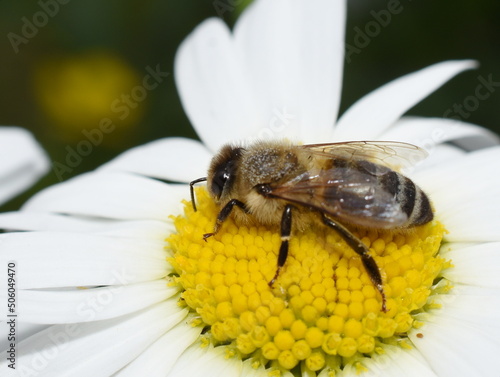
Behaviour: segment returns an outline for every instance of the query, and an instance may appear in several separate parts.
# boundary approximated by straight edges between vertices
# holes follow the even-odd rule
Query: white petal
[[[233,376],[237,376],[241,373],[242,363],[237,357],[227,358],[226,355],[227,350],[225,346],[214,347],[210,345],[203,347],[197,342],[185,350],[183,354],[179,358],[167,377],[201,376],[208,377]]]
[[[488,196],[468,204],[457,204],[454,210],[444,211],[438,217],[440,221],[444,224],[448,232],[445,236],[445,240],[452,242],[485,242],[500,241],[500,234],[498,230],[498,213],[500,213],[500,204],[497,197]]]
[[[432,303],[442,306],[434,311],[435,315],[466,322],[470,325],[478,328],[483,331],[485,331],[498,338],[500,335],[500,324],[498,320],[500,313],[500,291],[496,288],[490,288],[482,286],[471,286],[453,282],[453,290],[446,294],[431,296]]]
[[[161,240],[165,239],[166,235],[171,233],[174,228],[172,222],[165,222],[154,220],[143,220],[131,221],[115,220],[96,218],[88,218],[54,214],[23,211],[0,213],[0,229],[32,231],[50,231],[73,232],[90,233],[103,235]]]
[[[420,352],[431,366],[438,376],[448,376],[467,377],[471,376],[492,377],[498,377],[498,370],[496,362],[500,348],[500,341],[475,327],[461,320],[452,320],[451,318],[438,316],[439,310],[436,310],[436,315],[430,315],[424,326],[415,331],[409,332],[409,337]],[[416,337],[418,332],[424,337]]]
[[[429,191],[434,195],[444,196],[445,202],[439,203],[444,207],[448,208],[454,206],[466,196],[476,196],[480,190],[483,194],[485,189],[492,188],[492,183],[500,182],[500,178],[495,174],[491,174],[492,165],[500,158],[500,147],[494,147],[464,154],[460,157],[454,159],[428,169],[416,172],[413,178],[418,180]],[[456,195],[449,195],[450,187],[457,187],[461,188],[455,192]]]
[[[449,191],[450,185],[456,184],[460,181],[468,181],[472,178],[478,178],[477,174],[482,175],[491,169],[491,163],[497,161],[500,157],[500,147],[494,147],[468,153],[452,161],[424,170],[418,172],[418,179],[426,184],[428,188],[434,192],[443,191]],[[495,179],[495,175],[491,175],[490,179]]]
[[[439,63],[392,81],[363,97],[350,107],[340,118],[335,129],[335,140],[359,140],[360,134],[364,140],[376,139],[390,126],[396,122],[399,118],[411,108],[454,76],[462,71],[476,67],[476,62],[468,60],[461,61],[448,61]]]
[[[176,297],[141,312],[115,319],[78,324],[53,326],[25,340],[17,345],[17,363],[39,376],[108,376],[121,368],[139,355],[152,343],[167,331],[185,318],[187,311],[181,310],[177,307]],[[7,368],[4,358],[0,362],[0,369]]]
[[[248,7],[236,24],[234,29],[235,39],[244,63],[247,67],[255,93],[260,101],[259,110],[264,113],[261,122],[262,128],[260,137],[285,137],[306,142],[315,142],[331,140],[334,122],[337,115],[340,97],[344,53],[345,1],[335,1],[323,0],[315,2],[313,6],[304,1],[275,0],[273,1],[256,1]]]
[[[428,158],[427,158],[416,166],[414,171],[425,170],[439,165],[445,162],[451,161],[466,154],[465,151],[457,147],[445,144],[439,144],[434,147],[430,154]]]
[[[179,196],[177,190],[171,190],[170,185],[151,179],[131,174],[115,172],[85,173],[70,180],[50,187],[42,191],[33,197],[22,208],[27,211],[42,212],[53,212],[120,219],[131,219],[166,220],[170,214],[180,212],[182,197],[189,197],[189,189],[186,185],[186,192],[184,196]]]
[[[241,377],[265,377],[269,376],[265,369],[261,364],[256,368],[254,367],[254,363],[252,359],[248,359],[243,362],[242,369],[240,376]]]
[[[156,281],[127,285],[118,285],[86,289],[64,290],[18,290],[18,297],[21,309],[19,319],[26,322],[43,324],[74,323],[93,321],[117,317],[140,310],[169,298],[178,292],[178,287],[168,287],[169,280],[162,279]],[[6,297],[0,296],[6,302]]]
[[[48,171],[49,167],[49,162],[45,153],[29,132],[21,128],[15,127],[0,127],[0,204],[5,202],[17,194],[23,191],[29,187]]]
[[[150,377],[163,377],[167,375],[179,357],[200,335],[202,328],[193,326],[184,320],[174,327],[149,347],[140,355],[114,376],[119,377],[134,377],[143,375]]]
[[[16,322],[15,335],[17,344],[18,343],[34,334],[39,332],[43,330],[48,327],[47,325],[33,324],[24,322],[17,320]],[[10,330],[10,326],[7,321],[0,321],[0,334],[9,334]],[[10,342],[6,336],[0,339],[0,351],[5,350],[10,348]]]
[[[409,117],[404,117],[396,122],[391,128],[378,137],[382,140],[391,140],[410,143],[425,149],[429,154],[428,158],[414,166],[414,170],[424,168],[428,168],[453,157],[463,154],[464,152],[458,148],[441,144],[448,141],[471,136],[480,136],[486,138],[491,138],[493,134],[487,129],[471,124],[451,119],[437,118]],[[411,171],[405,170],[404,174],[409,174]]]
[[[438,144],[468,136],[482,136],[486,138],[491,138],[494,134],[490,131],[482,127],[472,124],[451,119],[441,118],[404,117],[399,120],[389,130],[379,137],[385,140],[392,140],[406,142],[422,147],[432,154],[435,147]]]
[[[209,19],[198,26],[189,37],[184,40],[178,49],[175,61],[175,80],[184,109],[201,139],[214,152],[223,144],[231,140],[238,140],[252,135],[256,131],[258,114],[254,101],[248,75],[245,71],[244,66],[234,47],[234,42],[226,25],[220,19]]]
[[[469,152],[476,151],[482,149],[493,147],[500,145],[500,136],[493,133],[489,135],[478,135],[466,137],[454,140],[452,140],[452,145]]]
[[[476,242],[500,241],[500,233],[497,226],[496,215],[500,210],[500,198],[497,193],[497,188],[500,183],[500,176],[492,173],[492,166],[500,159],[500,147],[493,147],[475,152],[468,153],[451,161],[423,170],[416,171],[412,178],[429,194],[435,207],[437,216],[444,224],[450,233],[445,236],[447,240],[455,242]]]
[[[441,253],[443,257],[451,260],[454,267],[443,271],[443,276],[455,283],[459,283],[482,287],[500,288],[500,275],[499,271],[500,261],[500,242],[491,242],[457,249],[453,249],[453,245],[446,245]]]
[[[402,347],[386,345],[384,348],[384,353],[380,355],[375,355],[370,359],[363,359],[362,364],[369,370],[359,374],[353,365],[347,366],[337,377],[351,377],[355,376],[366,377],[377,377],[381,376],[388,377],[399,377],[404,375],[406,377],[439,377],[433,371],[430,366],[418,351],[414,349],[402,349]]]
[[[108,237],[77,233],[37,232],[0,234],[0,242],[3,252],[0,256],[0,261],[5,267],[10,260],[16,261],[19,276],[18,289],[89,286],[102,285],[128,284],[158,279],[167,275],[172,268],[166,260],[168,254],[164,249],[166,243],[157,241],[147,241],[130,238]],[[1,269],[0,276],[8,270]]]
[[[111,161],[101,166],[99,170],[115,170],[129,172],[162,179],[179,182],[189,182],[199,177],[205,176],[212,155],[201,142],[185,138],[168,138],[154,141],[142,146],[133,148],[123,153]]]

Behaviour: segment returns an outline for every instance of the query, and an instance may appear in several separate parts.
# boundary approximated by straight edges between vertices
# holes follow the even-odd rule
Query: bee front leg
[[[386,302],[386,298],[383,287],[383,284],[379,268],[372,256],[371,256],[367,247],[345,227],[322,214],[322,218],[324,223],[337,231],[352,249],[361,256],[362,263],[376,289],[380,292],[382,299],[382,311],[387,313]]]
[[[241,208],[243,211],[248,212],[244,203],[236,199],[231,199],[222,209],[219,213],[217,217],[215,226],[214,227],[214,231],[211,233],[207,233],[203,235],[203,238],[206,242],[207,238],[208,238],[214,235],[219,231],[222,224],[229,216],[231,212],[235,205]]]
[[[287,204],[282,215],[281,224],[280,231],[281,229],[281,244],[278,257],[278,264],[276,272],[273,278],[268,284],[271,288],[278,277],[280,272],[286,261],[288,255],[289,247],[289,243],[291,231],[292,223],[292,211],[293,205]]]

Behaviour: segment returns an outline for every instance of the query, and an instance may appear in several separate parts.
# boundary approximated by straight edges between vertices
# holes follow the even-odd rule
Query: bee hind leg
[[[372,256],[371,256],[367,247],[345,227],[322,214],[322,218],[324,223],[338,232],[347,243],[356,253],[360,255],[363,265],[376,289],[378,290],[382,298],[382,311],[387,313],[386,302],[386,298],[383,287],[383,284],[379,268]]]
[[[289,241],[291,232],[292,220],[292,211],[293,205],[290,204],[286,205],[282,215],[280,230],[281,232],[281,244],[278,256],[277,269],[273,278],[268,284],[271,288],[277,279],[281,270],[285,263],[288,255],[289,247]]]
[[[206,241],[209,237],[213,236],[218,233],[222,224],[229,216],[233,209],[235,205],[241,208],[243,211],[248,212],[246,207],[244,203],[236,199],[231,199],[220,211],[217,217],[213,232],[204,234],[202,238]]]

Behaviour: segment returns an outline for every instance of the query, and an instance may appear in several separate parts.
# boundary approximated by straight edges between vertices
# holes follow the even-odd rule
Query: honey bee
[[[205,240],[218,232],[226,219],[232,214],[238,223],[252,222],[268,226],[280,226],[281,244],[278,255],[276,272],[268,286],[273,286],[286,262],[292,230],[299,233],[318,220],[325,225],[335,230],[360,257],[366,271],[382,299],[382,311],[386,311],[386,300],[380,271],[367,246],[345,226],[353,226],[371,229],[406,229],[431,222],[433,218],[433,211],[428,197],[415,183],[399,172],[426,157],[426,151],[414,145],[390,141],[358,141],[322,144],[296,145],[286,142],[269,141],[256,143],[247,147],[226,145],[213,157],[206,177],[200,178],[190,183],[191,198],[195,212],[196,207],[193,189],[194,184],[207,181],[208,190],[220,209],[212,232],[202,235]],[[240,211],[233,211],[233,207],[239,207]]]

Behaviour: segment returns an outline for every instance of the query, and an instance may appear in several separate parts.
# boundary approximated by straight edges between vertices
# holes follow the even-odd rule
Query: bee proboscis
[[[291,233],[302,231],[318,220],[325,225],[334,229],[361,258],[363,265],[376,289],[380,292],[382,299],[382,311],[386,311],[386,300],[380,271],[367,246],[346,227],[350,225],[370,229],[405,229],[428,223],[434,218],[429,198],[412,180],[401,174],[401,170],[412,166],[427,156],[427,152],[419,147],[406,143],[390,141],[357,141],[322,144],[296,145],[287,142],[267,141],[245,146],[226,145],[213,157],[206,177],[192,181],[190,185],[193,207],[196,211],[193,185],[207,180],[208,191],[220,207],[213,232],[202,235],[205,240],[217,233],[225,220],[232,214],[237,222],[244,223],[252,222],[269,226],[279,225],[281,236],[281,244],[278,256],[276,273],[269,283],[271,287],[278,278],[287,258]],[[232,211],[236,205],[241,211]]]

